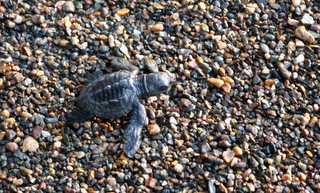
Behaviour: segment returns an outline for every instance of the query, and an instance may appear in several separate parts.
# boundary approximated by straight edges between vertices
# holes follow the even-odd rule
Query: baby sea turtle
[[[173,80],[167,73],[163,72],[154,73],[141,75],[137,75],[138,71],[138,68],[130,64],[126,59],[122,58],[114,57],[111,62],[112,66],[115,66],[123,70],[114,73],[98,76],[91,80],[89,84],[81,91],[79,96],[76,100],[77,108],[67,115],[67,123],[71,124],[76,122],[80,123],[89,120],[95,116],[108,119],[114,119],[129,113],[130,117],[130,120],[125,130],[124,135],[125,140],[124,151],[128,157],[132,158],[137,150],[139,149],[142,128],[146,120],[146,110],[139,100],[152,96],[156,96],[168,90],[171,85]]]

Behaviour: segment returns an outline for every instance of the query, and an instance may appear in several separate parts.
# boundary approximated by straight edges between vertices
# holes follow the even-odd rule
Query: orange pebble
[[[124,15],[128,14],[130,11],[128,8],[125,8],[118,10],[116,13],[121,16]]]

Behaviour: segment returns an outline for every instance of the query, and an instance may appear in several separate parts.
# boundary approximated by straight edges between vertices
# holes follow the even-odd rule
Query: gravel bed
[[[0,192],[62,192],[69,193],[128,192],[159,192],[163,193],[180,192],[254,192],[305,193],[320,192],[320,109],[320,2],[316,0],[216,0],[198,1],[192,0],[170,1],[124,0],[44,1],[0,0]],[[177,78],[169,92],[143,101],[149,120],[143,131],[141,147],[133,159],[127,158],[123,152],[123,132],[129,117],[123,117],[113,120],[94,119],[81,124],[65,125],[65,115],[75,107],[74,101],[86,83],[86,78],[95,72],[110,73],[115,70],[110,67],[111,56],[124,57],[139,68],[141,73],[167,71]]]

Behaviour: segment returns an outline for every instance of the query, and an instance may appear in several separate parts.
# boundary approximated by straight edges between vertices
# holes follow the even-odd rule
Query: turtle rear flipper
[[[145,109],[143,105],[137,102],[138,103],[133,106],[133,112],[132,110],[131,115],[129,123],[126,128],[124,134],[125,141],[124,146],[124,152],[126,153],[127,157],[132,158],[136,152],[139,148],[141,143],[141,132],[146,119],[146,113]]]
[[[66,120],[67,124],[80,123],[84,122],[93,118],[93,115],[90,115],[90,113],[81,109],[74,109],[74,110],[66,115]]]

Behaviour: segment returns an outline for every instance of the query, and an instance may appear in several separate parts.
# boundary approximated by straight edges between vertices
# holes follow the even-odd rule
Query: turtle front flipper
[[[125,70],[133,74],[137,74],[139,70],[139,68],[131,64],[130,63],[129,61],[124,58],[118,57],[112,57],[111,60],[111,64],[112,66],[122,70]]]
[[[124,134],[125,141],[124,146],[124,151],[129,158],[132,158],[136,152],[139,148],[141,143],[141,132],[145,122],[146,118],[146,112],[144,106],[138,102],[137,103],[133,105],[130,119],[129,123],[126,128]]]

